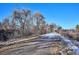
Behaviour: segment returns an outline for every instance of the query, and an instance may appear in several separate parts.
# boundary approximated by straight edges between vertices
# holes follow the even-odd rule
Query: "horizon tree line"
[[[0,36],[2,35],[3,36],[5,34],[7,34],[5,36],[8,36],[10,38],[22,37],[31,35],[40,34],[44,34],[50,32],[52,32],[55,27],[57,27],[56,24],[47,24],[45,20],[45,17],[39,12],[35,12],[37,13],[32,14],[31,10],[27,9],[16,9],[16,11],[15,9],[10,17],[4,18],[2,22],[0,22],[0,32],[2,30],[6,32],[3,34],[3,35],[1,33]],[[47,29],[47,28],[51,28],[49,29],[51,30],[48,29],[48,32]],[[59,30],[61,28],[60,26]]]

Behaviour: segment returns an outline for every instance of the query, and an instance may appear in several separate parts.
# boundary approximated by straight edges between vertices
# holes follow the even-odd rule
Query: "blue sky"
[[[60,3],[55,4],[57,3],[48,3],[50,4],[46,3],[41,4],[43,3],[41,3],[37,4],[39,3],[34,4],[36,3],[25,4],[27,3],[23,4],[19,3],[11,4],[13,3],[8,3],[6,4],[0,4],[0,21],[3,21],[3,18],[8,17],[11,15],[14,9],[18,8],[22,9],[20,8],[30,9],[32,12],[33,15],[35,12],[36,11],[40,12],[45,18],[46,22],[50,24],[51,23],[56,23],[58,25],[62,26],[62,27],[67,29],[72,28],[74,28],[76,24],[79,24],[79,4],[76,3],[76,4],[71,3],[73,4],[63,3],[64,4]]]

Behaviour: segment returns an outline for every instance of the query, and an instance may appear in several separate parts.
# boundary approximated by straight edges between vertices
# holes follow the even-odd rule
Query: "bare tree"
[[[5,30],[10,29],[9,23],[9,19],[7,18],[5,18],[2,24],[2,28]]]
[[[36,21],[36,25],[38,32],[42,33],[44,29],[45,25],[44,16],[41,14],[37,12],[37,13],[34,14],[35,19]]]
[[[28,34],[30,33],[30,29],[32,26],[32,21],[31,12],[32,11],[23,9],[21,10],[15,10],[13,14],[13,20],[12,21],[14,30],[15,29],[19,29],[19,30],[21,34],[21,35]]]

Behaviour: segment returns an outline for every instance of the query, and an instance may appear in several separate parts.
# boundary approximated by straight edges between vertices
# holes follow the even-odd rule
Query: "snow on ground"
[[[72,43],[72,41],[64,37],[64,36],[62,36],[59,34],[55,32],[54,33],[48,33],[48,34],[45,34],[40,36],[46,37],[48,36],[50,38],[50,37],[60,36],[62,39],[61,39],[62,41],[65,42],[69,48],[73,49],[73,51],[77,54],[79,54],[79,48],[74,43]],[[44,39],[45,40],[45,39]],[[47,39],[46,40],[47,40]],[[48,40],[49,40],[49,39]]]
[[[46,37],[44,39],[41,39],[39,40],[39,37],[38,40],[35,40],[34,42],[30,42],[30,43],[28,43],[28,46],[34,47],[33,46],[36,46],[35,48],[38,47],[38,49],[45,48],[45,47],[48,47],[51,46],[53,40],[55,39],[56,40],[56,39],[58,40],[59,38],[58,37],[60,37],[60,39],[62,42],[65,43],[69,48],[73,50],[73,52],[75,52],[76,55],[79,55],[79,47],[77,46],[72,41],[64,37],[64,36],[61,36],[60,34],[56,33],[56,32],[48,33],[48,34],[41,35],[41,37]],[[25,52],[26,50],[32,49],[32,48],[29,48],[29,49],[25,49]],[[39,52],[36,49],[37,53],[36,54]],[[48,49],[45,50],[46,52]],[[42,42],[41,40],[43,40]],[[50,42],[48,42],[49,40]],[[33,54],[34,52],[32,52]],[[44,51],[44,50],[41,50]],[[33,48],[35,50],[34,48]],[[40,52],[40,50],[39,51]],[[53,38],[52,37],[53,37]],[[55,37],[55,38],[54,38]],[[53,38],[54,38],[54,39]],[[57,39],[58,38],[58,39]],[[75,42],[76,43],[76,42]],[[27,44],[27,43],[26,44]],[[41,54],[42,54],[42,53]]]
[[[59,36],[61,35],[55,32],[51,32],[53,33],[44,34],[40,36],[50,36],[48,37],[59,35]]]

